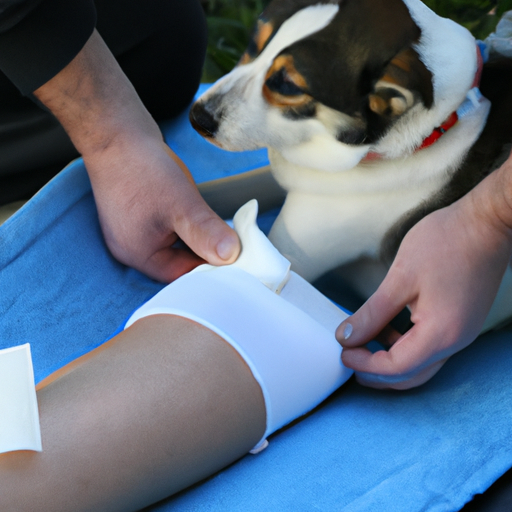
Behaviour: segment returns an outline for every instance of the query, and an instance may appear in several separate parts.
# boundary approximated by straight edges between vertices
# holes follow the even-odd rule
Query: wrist
[[[510,157],[502,166],[488,176],[467,195],[471,208],[478,220],[481,220],[483,225],[494,231],[503,235],[512,245],[512,160]]]
[[[505,163],[490,176],[494,177],[494,185],[495,201],[493,202],[495,215],[500,220],[504,227],[508,232],[512,231],[512,157],[509,157]]]

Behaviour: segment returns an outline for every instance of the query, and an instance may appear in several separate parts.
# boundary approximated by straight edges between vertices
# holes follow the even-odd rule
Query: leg
[[[43,453],[13,452],[0,456],[0,511],[22,511],[137,510],[180,490],[220,469],[243,455],[255,445],[265,430],[265,406],[260,388],[249,369],[235,350],[211,331],[189,320],[169,315],[144,317],[108,343],[67,366],[56,375],[42,382],[38,393],[43,441]]]

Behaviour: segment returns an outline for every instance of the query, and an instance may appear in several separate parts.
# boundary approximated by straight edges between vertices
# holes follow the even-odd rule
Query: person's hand
[[[236,233],[207,206],[193,183],[186,175],[186,170],[164,142],[152,136],[109,146],[100,154],[83,157],[90,176],[104,237],[111,252],[118,260],[160,281],[170,282],[205,261],[215,265],[225,264],[233,261],[239,253],[239,241]],[[179,238],[193,251],[180,247],[172,247]]]
[[[169,282],[195,267],[204,260],[215,265],[231,263],[237,258],[241,246],[236,233],[206,205],[183,164],[163,141],[159,128],[142,104],[134,89],[99,35],[96,30],[75,59],[49,81],[34,92],[35,96],[51,110],[66,130],[75,146],[82,155],[89,175],[98,209],[100,221],[107,245],[117,259],[160,281]],[[193,252],[173,246],[180,237]]]
[[[378,388],[404,389],[420,385],[432,377],[451,355],[469,345],[478,335],[495,297],[512,252],[511,211],[506,190],[510,191],[511,161],[491,175],[465,197],[448,207],[428,215],[407,233],[387,275],[380,287],[357,312],[341,324],[336,331],[336,337],[343,347],[342,360],[345,365],[355,370],[357,380],[363,384]],[[410,310],[413,327],[402,336],[387,324],[407,305]],[[378,339],[390,348],[372,354],[364,345],[372,339]]]

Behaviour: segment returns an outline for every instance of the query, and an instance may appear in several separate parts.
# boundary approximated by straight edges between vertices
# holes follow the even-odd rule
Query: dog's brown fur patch
[[[257,26],[257,30],[256,34],[254,38],[256,45],[256,47],[259,54],[263,49],[270,38],[274,30],[274,25],[270,22],[263,22],[262,20],[258,20]]]
[[[307,89],[307,83],[304,77],[296,70],[292,55],[281,55],[276,58],[266,74],[265,81],[274,74],[284,69],[287,79],[300,89]],[[305,93],[297,95],[284,95],[278,92],[272,90],[265,84],[263,88],[263,94],[267,102],[273,106],[282,107],[292,106],[296,107],[304,105],[312,100],[311,96]]]

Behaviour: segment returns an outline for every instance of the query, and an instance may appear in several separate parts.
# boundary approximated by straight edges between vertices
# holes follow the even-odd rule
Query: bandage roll
[[[258,446],[264,442],[267,436],[314,408],[350,377],[351,372],[341,364],[341,348],[335,339],[332,323],[328,328],[319,322],[317,312],[314,318],[292,303],[271,291],[257,279],[239,268],[227,266],[187,274],[170,284],[136,311],[126,324],[126,328],[139,319],[150,315],[167,314],[182,316],[205,326],[226,340],[243,358],[261,387],[266,407],[266,431]],[[307,283],[301,287],[309,287],[324,300],[328,301]],[[328,302],[329,307],[336,308]]]

